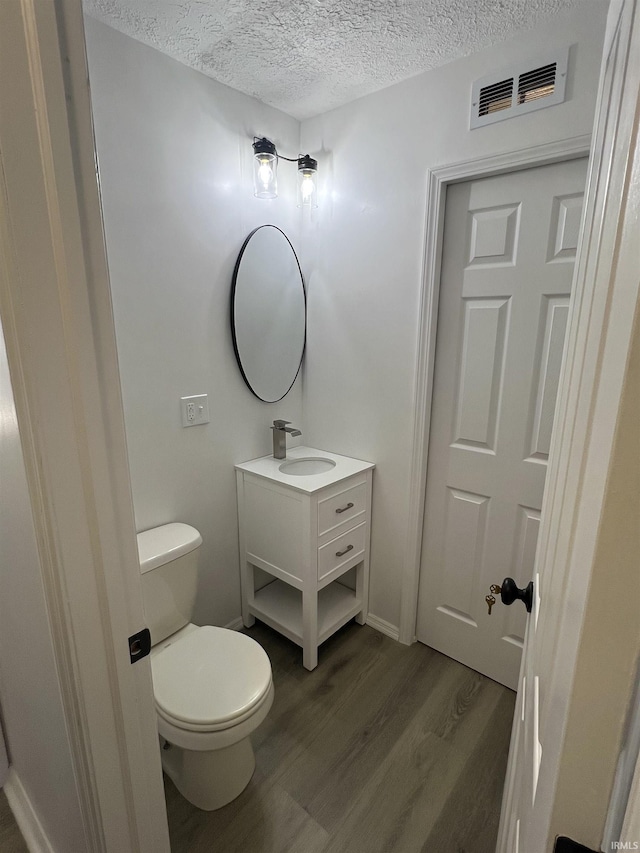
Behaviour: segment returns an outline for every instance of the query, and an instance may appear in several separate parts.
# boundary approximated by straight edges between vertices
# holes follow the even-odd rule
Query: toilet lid
[[[258,705],[269,689],[272,678],[270,661],[264,649],[250,637],[232,630],[208,626],[203,626],[170,644],[152,659],[152,671],[155,699],[159,709],[164,715],[188,724],[203,725],[228,721],[232,726],[236,718],[246,716],[253,706]]]

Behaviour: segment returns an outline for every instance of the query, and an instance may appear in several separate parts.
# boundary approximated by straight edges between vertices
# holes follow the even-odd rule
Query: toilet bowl
[[[220,808],[235,799],[249,783],[256,766],[250,736],[271,709],[274,693],[269,657],[260,645],[246,635],[214,626],[197,626],[188,621],[195,599],[197,575],[197,554],[202,540],[198,531],[187,525],[174,523],[138,534],[143,599],[152,639],[151,661],[158,730],[163,748],[161,754],[163,768],[183,796],[199,809],[210,810]]]

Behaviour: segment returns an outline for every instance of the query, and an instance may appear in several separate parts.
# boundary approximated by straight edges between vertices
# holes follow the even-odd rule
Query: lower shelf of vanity
[[[302,595],[301,591],[279,580],[274,581],[256,591],[253,605],[249,605],[249,611],[256,617],[300,646],[303,644]],[[354,590],[336,581],[318,591],[318,646],[362,610],[362,602],[357,598]]]

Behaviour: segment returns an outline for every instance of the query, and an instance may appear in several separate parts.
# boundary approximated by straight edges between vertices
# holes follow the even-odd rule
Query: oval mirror
[[[251,232],[242,247],[234,270],[231,301],[231,322],[235,354],[243,377],[251,392],[264,402],[275,402],[283,398],[291,388],[300,369],[306,338],[306,298],[302,276],[296,253],[283,231],[272,225],[263,225]]]

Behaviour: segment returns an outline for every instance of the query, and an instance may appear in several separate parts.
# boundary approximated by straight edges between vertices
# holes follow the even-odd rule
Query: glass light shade
[[[297,199],[297,206],[303,208],[317,208],[317,161],[312,158],[308,155],[303,156],[298,159],[298,176]]]
[[[263,153],[254,156],[254,195],[259,198],[277,198],[277,156]]]
[[[265,137],[253,143],[254,153],[254,195],[258,198],[277,198],[277,153],[274,145]]]

